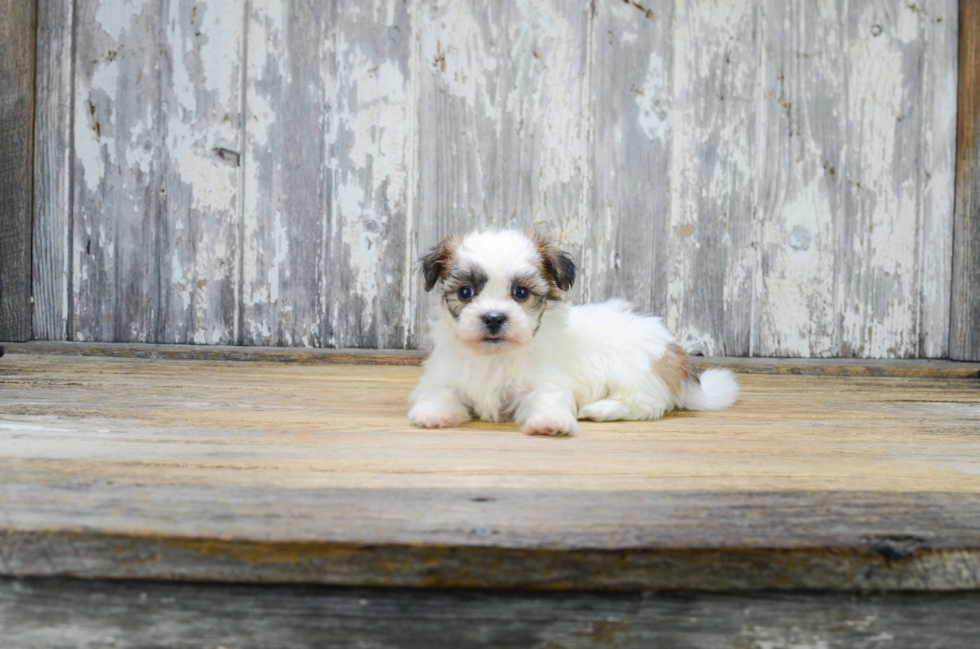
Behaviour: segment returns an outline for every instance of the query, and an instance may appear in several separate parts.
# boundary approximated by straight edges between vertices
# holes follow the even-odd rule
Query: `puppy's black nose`
[[[483,315],[482,318],[486,329],[490,334],[494,334],[500,331],[507,320],[507,316],[498,312],[491,312]]]

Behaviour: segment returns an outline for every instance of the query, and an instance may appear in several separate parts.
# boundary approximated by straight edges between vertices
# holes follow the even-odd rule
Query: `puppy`
[[[435,345],[424,365],[424,374],[409,398],[411,423],[420,427],[454,427],[474,417],[488,421],[515,420],[528,435],[570,435],[577,431],[577,419],[600,421],[657,419],[677,407],[698,410],[724,409],[734,403],[740,390],[731,371],[712,368],[699,375],[687,355],[658,318],[638,314],[623,300],[569,307],[562,300],[575,281],[576,268],[571,258],[545,237],[513,231],[487,231],[445,239],[421,260],[426,292],[442,283],[442,299],[430,322]]]

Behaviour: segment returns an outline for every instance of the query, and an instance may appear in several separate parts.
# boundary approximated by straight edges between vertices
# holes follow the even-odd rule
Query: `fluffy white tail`
[[[729,407],[737,400],[740,390],[734,375],[729,369],[708,369],[701,374],[699,382],[691,380],[686,383],[684,391],[682,407],[693,410],[721,410]]]

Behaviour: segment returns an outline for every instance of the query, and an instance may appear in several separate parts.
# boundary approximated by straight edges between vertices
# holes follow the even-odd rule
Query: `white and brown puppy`
[[[572,287],[577,272],[571,258],[542,236],[511,231],[490,231],[446,239],[424,257],[422,270],[427,292],[442,282],[444,295],[430,325],[435,347],[424,365],[424,373],[410,397],[410,422],[419,427],[454,427],[474,417],[489,421],[514,420],[531,435],[568,435],[577,431],[577,418],[600,421],[657,419],[675,408],[703,410],[728,408],[736,399],[740,390],[730,370],[710,369],[699,376],[682,347],[677,343],[658,318],[637,314],[627,302],[619,300],[580,306],[563,304],[564,292]]]

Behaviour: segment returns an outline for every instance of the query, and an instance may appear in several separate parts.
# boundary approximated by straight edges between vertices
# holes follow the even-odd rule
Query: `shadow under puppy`
[[[512,231],[488,231],[447,238],[421,260],[426,292],[441,282],[444,294],[430,322],[434,348],[424,365],[424,373],[409,399],[411,424],[422,427],[454,427],[474,417],[488,421],[515,420],[528,435],[570,435],[577,430],[577,418],[599,421],[656,419],[676,408],[707,410],[726,408],[736,401],[740,388],[729,370],[709,369],[700,375],[659,318],[638,314],[623,299],[578,306],[566,306],[563,295],[574,284],[576,269],[570,257],[542,235]]]

